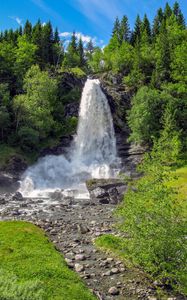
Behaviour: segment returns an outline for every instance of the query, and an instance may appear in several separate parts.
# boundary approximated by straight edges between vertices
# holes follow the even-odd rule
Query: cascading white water
[[[112,166],[116,159],[116,144],[112,117],[106,96],[104,94],[101,89],[99,80],[95,79],[87,79],[83,92],[80,107],[79,116],[78,131],[71,149],[70,148],[71,156],[69,160],[62,155],[58,156],[50,155],[40,159],[35,165],[29,168],[24,174],[20,189],[21,193],[25,196],[35,197],[44,195],[45,193],[58,188],[63,189],[81,189],[85,181],[90,178],[109,178],[115,176],[115,170]]]

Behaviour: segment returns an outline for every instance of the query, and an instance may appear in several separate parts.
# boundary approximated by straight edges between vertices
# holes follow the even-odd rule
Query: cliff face
[[[122,163],[122,171],[132,171],[132,172],[136,169],[136,165],[141,161],[143,153],[145,153],[145,148],[135,144],[128,142],[128,139],[130,134],[130,130],[128,126],[127,118],[128,110],[130,109],[131,105],[132,92],[128,91],[125,86],[122,82],[122,77],[118,76],[111,75],[110,73],[106,73],[100,77],[101,85],[104,92],[107,97],[111,110],[113,117],[114,126],[116,137],[118,155],[121,159]]]

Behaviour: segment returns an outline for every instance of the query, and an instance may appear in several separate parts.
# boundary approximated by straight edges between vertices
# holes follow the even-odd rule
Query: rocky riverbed
[[[94,245],[94,239],[103,234],[108,233],[119,235],[114,226],[115,220],[113,216],[115,205],[110,203],[104,204],[101,200],[101,194],[94,194],[94,199],[73,199],[71,196],[64,199],[57,197],[35,199],[23,198],[19,193],[13,194],[5,194],[1,193],[0,200],[0,220],[22,220],[31,222],[43,228],[46,233],[59,251],[63,254],[69,267],[75,270],[99,299],[115,299],[119,300],[144,299],[154,300],[158,299],[186,299],[181,296],[170,296],[166,292],[166,297],[160,298],[157,295],[157,282],[153,282],[145,276],[142,271],[135,269],[130,269],[125,266],[123,262],[97,249]],[[93,181],[92,191],[99,188],[94,186]],[[106,184],[102,182],[103,186],[103,191]],[[119,182],[116,188],[120,186]]]

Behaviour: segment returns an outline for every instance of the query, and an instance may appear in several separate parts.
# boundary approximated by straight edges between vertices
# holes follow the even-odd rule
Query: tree
[[[168,81],[170,80],[170,66],[171,62],[170,47],[169,43],[168,34],[166,27],[165,21],[163,20],[161,27],[159,36],[157,37],[156,46],[155,45],[156,51],[156,66],[154,74],[153,72],[152,81],[153,85],[154,85],[158,87],[160,86],[161,82]]]
[[[130,37],[130,29],[129,27],[128,20],[127,16],[123,16],[122,20],[120,24],[120,30],[119,32],[120,42],[122,45],[123,40],[125,42],[128,42]]]
[[[146,33],[146,34],[150,43],[151,40],[151,28],[150,23],[148,19],[146,14],[145,13],[141,26],[141,30],[142,34],[145,33]]]
[[[138,143],[151,143],[154,137],[158,137],[161,128],[160,121],[162,113],[163,101],[162,97],[160,95],[159,91],[145,87],[141,87],[133,98],[132,103],[132,107],[129,113],[128,119],[128,123],[130,127],[132,134],[131,132],[130,140]]]
[[[37,47],[36,54],[36,63],[40,66],[42,66],[43,62],[42,64],[42,26],[40,20],[38,20],[38,21],[34,27],[33,26],[32,41]]]
[[[32,24],[27,20],[24,27],[23,32],[23,34],[27,37],[28,41],[31,41],[32,35]]]
[[[168,5],[168,1],[165,6],[164,12],[164,16],[166,19],[170,17],[172,14],[172,10],[169,4]]]
[[[160,32],[161,25],[162,23],[164,18],[164,14],[161,7],[160,9],[159,7],[159,11],[158,9],[157,14],[155,18],[154,17],[153,29],[152,27],[152,32],[154,39]]]
[[[10,125],[10,115],[5,106],[0,106],[0,122],[1,138],[2,142],[4,139],[4,132]]]
[[[30,70],[27,73],[24,80],[24,88],[26,92],[25,94],[16,96],[14,99],[14,109],[16,116],[17,130],[24,126],[28,127],[29,126],[35,130],[39,132],[39,138],[45,138],[47,134],[51,131],[54,124],[53,116],[52,115],[56,100],[56,91],[57,87],[56,84],[56,80],[49,78],[48,73],[44,71],[40,71],[39,66],[32,66]]]
[[[79,66],[80,62],[80,57],[79,57],[77,41],[76,33],[74,32],[73,32],[70,43],[69,44],[67,48],[67,52],[65,54],[65,58],[64,63],[66,67],[68,67],[72,68],[78,66]]]
[[[178,23],[184,30],[185,28],[185,20],[181,10],[178,2],[176,1],[174,4],[173,8],[173,12],[176,17]]]
[[[94,50],[94,47],[92,39],[89,39],[91,40],[87,43],[86,47],[86,51],[90,54],[92,54]]]
[[[15,73],[20,77],[18,78],[22,80],[24,76],[27,71],[32,65],[35,61],[35,57],[37,49],[37,46],[34,44],[28,41],[27,36],[25,35],[18,37],[18,46],[16,50],[15,51],[16,58],[15,65]]]
[[[53,35],[53,31],[52,26],[50,22],[47,22],[42,28],[42,42],[41,46],[42,56],[42,62],[43,66],[42,67],[44,68],[46,64],[53,64],[53,41],[54,43]]]
[[[78,53],[80,62],[79,65],[80,67],[84,67],[85,63],[84,50],[82,39],[80,37],[78,44],[78,48],[77,46],[78,50]]]
[[[140,41],[141,33],[141,28],[142,22],[139,15],[137,15],[135,23],[134,30],[132,33],[131,40],[132,45],[134,45],[138,42]]]
[[[112,37],[117,36],[118,40],[120,37],[120,26],[121,28],[119,18],[117,17],[114,24],[112,32]]]
[[[54,43],[55,43],[59,44],[60,43],[60,39],[59,35],[58,28],[56,28],[54,34]]]

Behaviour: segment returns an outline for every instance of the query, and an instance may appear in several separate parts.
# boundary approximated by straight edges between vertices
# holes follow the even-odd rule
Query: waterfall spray
[[[116,159],[116,143],[111,112],[106,96],[101,89],[99,80],[95,79],[94,80],[88,79],[83,90],[80,106],[78,127],[77,134],[70,150],[71,155],[69,159],[67,159],[62,155],[58,156],[50,155],[40,159],[36,164],[29,168],[24,174],[20,189],[21,193],[25,196],[35,197],[44,193],[58,188],[63,189],[67,189],[80,188],[88,178],[109,178],[115,176],[115,170],[112,166]]]

